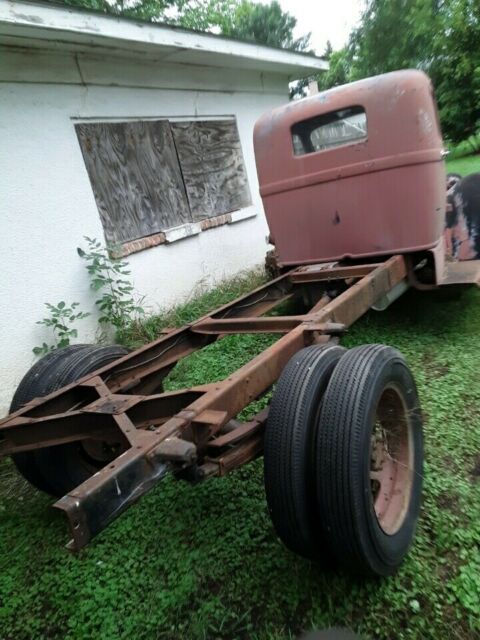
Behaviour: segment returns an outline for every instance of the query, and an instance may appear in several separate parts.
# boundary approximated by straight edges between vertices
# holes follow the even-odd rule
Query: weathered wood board
[[[236,210],[251,204],[251,197],[236,122],[232,120],[217,120],[215,121],[192,121],[171,123],[173,133],[193,219],[200,220]]]
[[[165,120],[115,123],[84,123],[75,125],[77,134],[105,233],[107,244],[118,244],[153,234],[162,230],[191,221],[190,211],[169,122]]]

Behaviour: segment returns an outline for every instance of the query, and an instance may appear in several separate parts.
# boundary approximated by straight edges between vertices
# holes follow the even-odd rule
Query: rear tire
[[[401,354],[394,349],[383,345],[366,345],[349,350],[341,359],[334,371],[324,395],[317,441],[317,485],[318,507],[322,517],[329,552],[347,569],[365,575],[385,576],[394,572],[402,562],[412,542],[420,510],[423,462],[423,444],[421,412],[414,379]]]
[[[16,411],[34,398],[47,395],[71,383],[127,354],[128,349],[118,346],[83,345],[72,345],[53,351],[32,366],[20,383],[11,402],[10,413]],[[85,480],[103,465],[92,464],[92,460],[86,456],[80,443],[75,442],[11,455],[15,465],[22,476],[36,488],[53,496],[62,496]]]
[[[266,427],[264,446],[264,472],[266,496],[272,522],[279,537],[290,550],[310,559],[318,559],[322,551],[321,530],[316,502],[314,465],[315,459],[315,440],[322,398],[332,372],[346,350],[336,345],[323,345],[304,348],[291,358],[279,378],[271,404]]]

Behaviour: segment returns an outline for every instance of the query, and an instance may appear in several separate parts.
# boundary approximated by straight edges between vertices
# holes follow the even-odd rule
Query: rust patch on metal
[[[116,415],[123,413],[141,401],[142,397],[140,396],[128,395],[112,394],[103,397],[81,409],[82,412]]]

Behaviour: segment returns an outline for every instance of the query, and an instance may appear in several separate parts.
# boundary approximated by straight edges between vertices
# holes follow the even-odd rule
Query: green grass
[[[447,172],[458,173],[463,176],[480,171],[480,155],[473,155],[475,156],[461,157],[463,158],[448,160],[447,163]]]
[[[266,510],[261,459],[224,478],[210,480],[197,486],[166,479],[103,532],[90,546],[75,557],[62,548],[68,536],[61,515],[50,508],[50,499],[27,486],[15,473],[9,460],[0,464],[0,640],[63,639],[226,639],[245,638],[261,640],[291,638],[303,630],[332,625],[350,626],[370,639],[472,639],[480,637],[480,291],[470,290],[458,301],[441,301],[433,294],[409,292],[382,315],[372,311],[351,328],[343,343],[348,346],[369,342],[383,342],[397,347],[405,354],[416,376],[425,416],[426,453],[425,488],[421,520],[414,546],[397,575],[381,581],[360,582],[340,573],[327,573],[288,552],[277,540]],[[221,379],[273,341],[272,336],[231,336],[186,359],[170,376],[168,388]],[[132,342],[157,334],[162,327],[187,321],[257,285],[262,278],[257,273],[196,298],[165,318],[150,319],[148,330],[138,327],[123,339]]]
[[[123,334],[117,335],[117,341],[131,348],[153,340],[159,336],[162,330],[173,327],[180,327],[197,319],[239,297],[250,292],[265,282],[266,278],[264,268],[248,271],[221,283],[213,289],[196,289],[187,301],[162,314],[152,315],[134,323],[127,328]]]

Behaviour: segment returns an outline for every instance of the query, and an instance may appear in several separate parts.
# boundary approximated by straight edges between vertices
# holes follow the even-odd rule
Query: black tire
[[[84,344],[71,345],[63,349],[56,350],[48,354],[35,363],[23,377],[12,399],[9,412],[12,413],[21,408],[32,399],[44,396],[56,389],[53,384],[51,374],[55,371],[59,361],[88,346]],[[43,492],[52,493],[52,488],[39,470],[36,461],[35,452],[23,452],[12,455],[12,459],[18,471],[28,482]]]
[[[32,399],[46,395],[69,384],[127,354],[129,350],[119,346],[71,345],[52,352],[43,358],[30,369],[19,384],[11,403],[10,412],[16,411]],[[80,443],[70,443],[12,455],[15,465],[23,477],[38,489],[54,496],[62,496],[73,488],[87,479],[99,467],[84,452]]]
[[[289,550],[311,559],[318,559],[322,553],[321,530],[316,503],[314,462],[315,458],[315,439],[322,397],[334,368],[346,350],[336,345],[323,345],[304,348],[291,358],[279,378],[271,404],[265,432],[264,451],[264,474],[267,503],[272,521],[278,535]]]
[[[422,423],[419,401],[413,376],[401,354],[393,348],[382,345],[366,345],[349,350],[341,359],[334,371],[324,395],[317,441],[317,485],[318,507],[322,515],[327,545],[331,554],[347,569],[366,576],[384,576],[393,573],[402,562],[412,542],[420,510],[423,463],[423,446]],[[381,451],[380,467],[373,470],[383,476],[374,492],[376,480],[372,480],[372,458]]]

